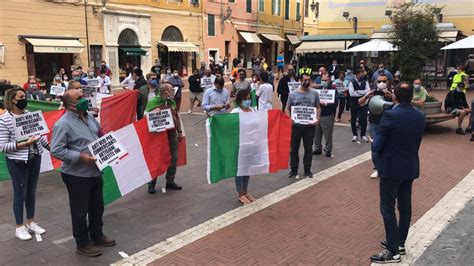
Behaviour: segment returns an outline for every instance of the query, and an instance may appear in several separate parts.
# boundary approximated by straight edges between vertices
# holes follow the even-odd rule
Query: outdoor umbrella
[[[460,49],[474,49],[474,35],[472,35],[460,40],[441,48],[441,50]]]
[[[398,51],[398,47],[384,40],[374,39],[370,41],[351,48],[346,50],[343,51],[345,52],[377,52],[394,51]]]

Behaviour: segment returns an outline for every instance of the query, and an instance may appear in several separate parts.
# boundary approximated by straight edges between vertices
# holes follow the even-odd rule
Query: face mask
[[[80,81],[80,76],[76,76],[72,78],[75,79],[73,80]]]
[[[364,80],[364,76],[362,76],[358,78],[358,80],[359,82],[363,82]]]
[[[251,105],[251,100],[249,99],[244,100],[242,102],[242,106],[246,108],[249,108]]]
[[[81,98],[76,104],[76,109],[80,111],[84,111],[84,112],[88,110],[89,105],[89,101],[87,99],[83,98]]]
[[[378,83],[377,86],[378,89],[383,90],[387,88],[387,84],[385,83]]]
[[[322,87],[327,88],[328,86],[328,82],[326,81],[322,81],[321,84]]]
[[[168,69],[167,74],[171,74],[171,70],[170,72]]]
[[[173,75],[174,77],[178,77],[179,76],[178,73],[174,73]]]
[[[88,72],[88,76],[91,77],[95,76],[94,75],[94,72]]]
[[[310,84],[310,82],[306,81],[302,83],[301,86],[306,89],[307,88],[309,88]]]
[[[294,76],[295,73],[294,70],[288,70],[288,75],[290,76]]]
[[[25,99],[20,99],[22,100],[17,100],[17,103],[14,105],[21,110],[25,109],[27,106],[27,100]]]
[[[60,81],[61,78],[58,76],[56,76],[55,79],[56,81]]]
[[[462,92],[462,89],[458,87],[456,89],[457,92]]]
[[[36,90],[37,89],[37,85],[35,84],[30,84],[29,87],[31,90]]]
[[[414,84],[414,88],[417,92],[418,91],[421,89],[421,85],[417,85],[419,84],[415,85]]]
[[[378,68],[379,72],[383,72],[384,70],[384,68]]]
[[[239,75],[240,79],[245,79],[245,75],[241,74],[243,75]]]
[[[154,79],[150,81],[150,85],[154,88],[157,88],[158,86],[158,81],[155,79]]]

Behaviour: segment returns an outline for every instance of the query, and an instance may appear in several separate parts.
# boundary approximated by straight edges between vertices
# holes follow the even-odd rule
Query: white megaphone
[[[369,111],[373,114],[377,115],[382,113],[383,111],[391,109],[393,107],[393,103],[392,102],[388,102],[384,100],[383,96],[379,95],[378,95],[371,97],[368,104]]]

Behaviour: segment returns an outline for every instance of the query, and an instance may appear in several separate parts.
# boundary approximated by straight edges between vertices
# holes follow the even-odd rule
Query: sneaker
[[[465,133],[467,133],[471,134],[472,132],[473,131],[469,128],[466,128],[465,131]]]
[[[341,122],[341,119],[339,118],[334,121],[336,122]]]
[[[239,197],[239,202],[242,204],[247,205],[245,204],[249,204],[252,202],[244,195],[243,195]]]
[[[374,171],[370,176],[370,178],[374,179],[378,178],[378,170],[375,169]]]
[[[289,176],[288,174],[288,178],[296,178],[297,174],[296,172],[290,171]]]
[[[76,252],[82,255],[89,257],[94,257],[102,255],[102,251],[98,248],[92,245],[93,244],[88,244],[87,245],[80,247],[78,247],[76,248]]]
[[[313,153],[313,155],[321,155],[322,153],[322,151],[320,150],[314,150]]]
[[[461,128],[457,128],[455,133],[460,135],[464,135],[467,133]]]
[[[30,240],[32,237],[28,232],[27,228],[23,225],[21,227],[17,227],[15,233],[15,237],[23,241],[28,240]]]
[[[313,173],[310,171],[305,171],[305,175],[304,173],[305,177],[306,178],[313,178]]]
[[[371,262],[380,263],[396,263],[401,262],[401,258],[400,254],[393,254],[388,250],[384,249],[378,254],[374,255],[370,257],[371,261]]]
[[[166,189],[181,190],[182,190],[182,187],[173,182],[174,183],[167,183],[166,185]]]
[[[357,142],[358,138],[357,136],[353,136],[352,141],[353,142]]]
[[[97,245],[102,246],[114,246],[116,245],[116,241],[107,237],[104,235],[97,239],[93,239],[92,242]]]
[[[32,223],[26,224],[26,227],[30,233],[32,233],[40,235],[45,233],[46,231],[46,230],[42,228],[35,222],[30,222]]]
[[[325,156],[330,158],[333,157],[332,153],[328,151],[325,153]]]
[[[192,110],[190,110],[186,113],[191,114],[192,114]]]
[[[156,192],[155,184],[150,184],[149,182],[148,187],[148,193],[151,194],[155,194]]]
[[[404,255],[406,254],[406,250],[404,246],[400,246],[399,249],[399,253],[400,255]],[[387,248],[385,239],[384,241],[381,241],[381,246],[385,249]]]
[[[362,136],[361,141],[365,143],[368,143],[369,141],[369,140],[366,136]]]

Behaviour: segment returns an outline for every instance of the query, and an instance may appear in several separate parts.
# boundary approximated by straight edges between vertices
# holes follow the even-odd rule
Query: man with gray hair
[[[63,181],[66,185],[68,191],[73,233],[76,243],[76,249],[77,253],[90,257],[99,256],[103,252],[96,246],[113,246],[116,244],[115,240],[109,238],[104,235],[102,230],[103,224],[102,220],[104,209],[103,192],[102,194],[103,184],[102,173],[95,163],[96,158],[92,156],[88,150],[88,145],[102,136],[101,127],[94,118],[87,113],[89,103],[87,99],[83,98],[83,92],[79,89],[68,89],[63,96],[63,104],[66,110],[63,116],[55,123],[51,143],[51,151],[52,155],[62,161],[61,174]]]
[[[211,69],[208,67],[207,67],[204,72],[204,74],[201,79],[201,88],[202,88],[205,93],[206,91],[206,90],[213,87],[216,77],[215,75],[211,74]]]

